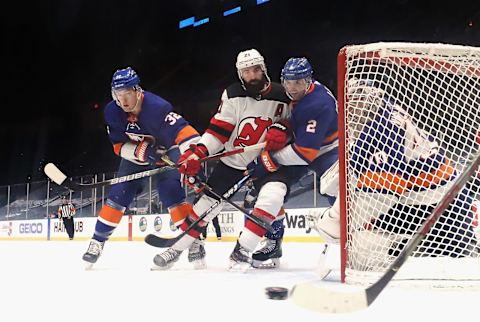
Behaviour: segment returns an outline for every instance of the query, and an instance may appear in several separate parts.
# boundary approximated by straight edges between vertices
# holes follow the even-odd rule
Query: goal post
[[[382,276],[461,173],[472,156],[478,153],[480,142],[480,48],[456,45],[416,43],[375,43],[371,44],[347,46],[339,50],[337,67],[338,75],[338,88],[340,189],[341,237],[341,282],[370,285]],[[402,268],[395,278],[403,281],[422,280],[432,284],[457,283],[464,281],[480,281],[480,233],[479,222],[480,176],[474,176],[464,187]]]

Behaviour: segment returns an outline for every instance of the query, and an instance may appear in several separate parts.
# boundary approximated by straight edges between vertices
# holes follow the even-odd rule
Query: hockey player
[[[276,152],[264,152],[261,160],[267,160],[277,168],[283,166],[287,176],[289,184],[293,184],[309,170],[314,170],[320,178],[329,168],[336,164],[338,157],[337,107],[335,98],[328,88],[313,79],[313,71],[311,65],[307,58],[291,58],[287,60],[281,73],[281,80],[287,94],[292,100],[292,114],[290,122],[294,136],[293,142]],[[253,266],[259,268],[273,268],[279,266],[279,259],[282,255],[281,244],[284,232],[283,216],[272,224],[276,231],[274,234],[267,232],[264,246],[253,254]],[[332,205],[338,193],[338,182],[324,192]]]
[[[405,110],[386,96],[384,91],[374,85],[373,81],[354,79],[349,80],[347,96],[348,120],[351,130],[348,135],[355,140],[350,148],[350,165],[353,169],[356,180],[356,191],[351,203],[357,215],[364,219],[364,226],[353,232],[356,236],[378,230],[391,232],[388,238],[386,234],[378,235],[374,243],[379,243],[381,238],[387,238],[403,245],[396,249],[401,250],[408,240],[405,236],[413,235],[451,186],[456,175],[456,170],[437,141],[424,130],[420,129]],[[432,231],[438,231],[438,235],[429,234],[419,246],[419,250],[436,255],[449,256],[463,256],[476,242],[472,225],[473,214],[471,210],[472,196],[464,189],[432,228]],[[318,218],[315,227],[324,236],[330,237],[332,241],[338,241],[340,236],[339,205],[336,201],[334,206]],[[362,247],[374,249],[375,245],[368,245],[364,243]],[[375,200],[373,208],[370,200]]]
[[[287,119],[289,115],[289,100],[280,84],[271,82],[267,70],[263,56],[255,49],[239,52],[236,63],[236,68],[240,82],[231,85],[223,92],[219,109],[211,120],[208,128],[199,141],[180,157],[179,163],[185,161],[180,168],[181,172],[189,176],[195,176],[200,170],[201,166],[199,159],[224,149],[229,150],[237,147],[254,145],[265,141],[267,128],[279,130],[270,132],[270,141],[276,141],[280,145],[284,145],[287,139],[286,127],[277,122]],[[260,151],[252,151],[244,153],[225,157],[218,163],[209,177],[207,182],[218,194],[223,194],[234,184],[243,177],[248,165],[258,156]],[[200,224],[197,229],[193,229],[170,248],[161,254],[155,256],[154,263],[160,269],[168,269],[178,260],[183,250],[189,247],[199,236],[203,227],[220,212],[221,207],[216,207]],[[249,254],[266,231],[248,219],[246,219],[247,230],[244,231],[231,256],[232,262],[247,262],[250,267],[251,259]],[[269,194],[260,192],[257,203],[263,205],[255,209],[253,214],[271,223],[280,210],[276,207],[271,209],[273,204],[279,204],[273,199],[283,199],[287,187],[283,184],[266,184],[263,188],[268,188]],[[206,192],[193,206],[193,212],[179,228],[184,230],[217,200]]]
[[[111,86],[111,92],[113,100],[106,105],[104,113],[108,136],[113,145],[114,153],[121,157],[118,176],[123,176],[160,166],[160,158],[165,154],[171,159],[176,161],[181,153],[185,151],[189,145],[199,139],[199,134],[183,117],[174,112],[171,104],[162,98],[150,92],[143,90],[140,86],[140,78],[131,67],[114,71]],[[100,210],[92,239],[86,252],[83,256],[83,260],[90,264],[95,263],[102,252],[105,242],[117,226],[141,184],[141,180],[134,180],[113,185],[108,195],[106,203]],[[174,224],[180,225],[191,209],[191,205],[185,201],[185,190],[181,187],[180,174],[176,171],[170,171],[157,175],[157,188],[160,200],[168,209]],[[190,249],[189,260],[195,264],[203,260],[203,245],[195,244]]]

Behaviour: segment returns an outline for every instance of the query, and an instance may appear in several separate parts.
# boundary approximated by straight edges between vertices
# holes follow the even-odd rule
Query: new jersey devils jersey
[[[290,101],[286,95],[281,85],[277,83],[271,83],[261,96],[255,97],[250,97],[240,84],[236,83],[228,87],[222,94],[222,101],[216,114],[211,120],[208,128],[201,138],[199,143],[205,144],[210,154],[214,154],[224,148],[228,151],[235,148],[249,146],[264,142],[267,128],[272,124],[283,119],[289,119],[290,113],[288,105]],[[243,170],[259,155],[260,150],[233,155],[222,158],[221,161],[232,168]]]

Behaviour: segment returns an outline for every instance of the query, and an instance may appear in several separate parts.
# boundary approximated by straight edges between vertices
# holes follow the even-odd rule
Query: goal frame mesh
[[[445,44],[409,43],[375,43],[371,44],[346,46],[339,51],[337,60],[338,86],[339,147],[339,162],[340,166],[339,179],[340,216],[341,250],[341,281],[345,283],[362,284],[369,284],[374,282],[384,271],[372,272],[352,271],[348,264],[349,253],[348,242],[350,237],[347,223],[349,223],[348,214],[349,192],[347,188],[348,172],[347,147],[349,143],[347,118],[345,105],[347,100],[346,91],[347,82],[351,76],[348,64],[350,57],[360,57],[367,62],[396,65],[402,68],[419,68],[440,73],[457,74],[480,81],[480,48]],[[480,281],[480,259],[471,257],[458,259],[448,257],[442,258],[415,258],[411,257],[396,277],[397,281],[426,280],[431,285],[446,285],[454,281],[452,285],[458,286],[465,282]],[[468,57],[474,61],[472,65],[467,67],[455,64],[451,57]],[[415,273],[420,265],[426,272],[425,277],[417,277]],[[479,119],[474,119],[473,124],[478,125]],[[450,275],[452,271],[456,272],[455,276]],[[439,273],[430,275],[429,271]],[[425,58],[433,55],[433,59]],[[444,272],[440,271],[449,266]],[[405,49],[411,53],[404,53]],[[355,277],[349,277],[351,273]]]

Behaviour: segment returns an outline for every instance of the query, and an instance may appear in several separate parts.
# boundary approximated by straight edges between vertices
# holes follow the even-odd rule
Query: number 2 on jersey
[[[315,121],[317,120],[309,120],[307,124],[306,131],[307,132],[311,133],[315,133],[316,129],[317,122]]]

